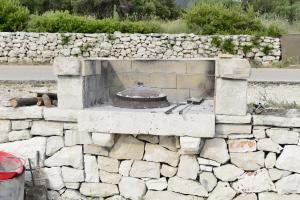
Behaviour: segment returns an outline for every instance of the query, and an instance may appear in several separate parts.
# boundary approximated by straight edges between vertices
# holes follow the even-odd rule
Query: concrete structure
[[[300,45],[300,34],[289,34],[287,35],[283,35],[281,40],[282,50],[282,56],[286,58],[295,58],[298,64],[300,64]]]

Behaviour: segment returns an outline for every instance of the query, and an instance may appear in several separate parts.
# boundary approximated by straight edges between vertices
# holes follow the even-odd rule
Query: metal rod
[[[178,104],[177,104],[165,112],[165,114],[171,114],[173,110],[174,110],[180,106],[184,104],[180,103]]]

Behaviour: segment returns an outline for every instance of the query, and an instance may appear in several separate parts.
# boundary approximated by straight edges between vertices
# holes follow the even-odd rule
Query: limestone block
[[[216,199],[229,200],[233,199],[236,194],[236,192],[230,187],[229,183],[225,182],[218,182],[217,186],[215,188],[211,193],[207,200],[214,200]]]
[[[176,137],[174,136],[159,136],[159,145],[164,147],[172,151],[177,151],[176,144]]]
[[[214,189],[217,184],[217,179],[213,173],[211,172],[202,172],[199,176],[199,180],[201,184],[208,192],[210,192]]]
[[[300,154],[300,147],[295,145],[286,145],[278,158],[276,162],[276,168],[290,171],[298,173],[300,173],[300,159],[298,155]]]
[[[31,127],[32,123],[32,121],[30,120],[13,120],[12,122],[11,120],[12,130],[20,130],[29,129]]]
[[[218,162],[211,160],[199,157],[197,159],[199,164],[202,165],[206,165],[210,166],[219,167],[221,164]]]
[[[162,164],[161,173],[162,176],[167,177],[171,177],[175,176],[175,173],[176,175],[178,169],[176,167],[172,167],[168,165],[164,164]]]
[[[118,160],[116,159],[102,156],[98,156],[98,168],[101,170],[108,171],[106,172],[118,173],[119,168],[119,164],[120,164]]]
[[[195,156],[189,155],[182,155],[180,158],[180,160],[178,168],[177,176],[186,179],[191,179],[196,180],[196,179],[198,175],[199,169],[199,165]]]
[[[279,116],[265,115],[254,115],[253,118],[253,124],[256,125],[274,126],[279,127],[299,127],[300,125],[300,118],[286,117]]]
[[[94,197],[108,197],[114,195],[119,194],[119,191],[117,185],[110,184],[104,183],[82,183],[80,188],[80,192],[82,195]]]
[[[99,182],[98,168],[97,161],[95,156],[88,155],[84,155],[84,162],[85,178],[85,182]]]
[[[5,143],[9,141],[8,132],[0,132],[0,143]]]
[[[115,144],[111,150],[109,154],[110,157],[118,159],[131,159],[140,160],[143,158],[144,152],[144,142],[138,140],[132,136],[128,135],[121,135],[117,140]]]
[[[251,66],[248,60],[246,59],[241,59],[236,58],[232,59],[220,59],[216,61],[216,77],[219,77],[233,79],[248,79],[250,76]]]
[[[254,137],[257,139],[261,139],[266,137],[266,133],[264,132],[267,132],[263,129],[255,130],[254,128],[253,133]]]
[[[179,157],[178,153],[165,149],[165,148],[158,145],[146,143],[145,149],[144,160],[149,161],[157,162],[161,162],[166,163],[172,166],[177,166],[179,161]]]
[[[250,124],[252,119],[252,116],[249,114],[248,114],[244,116],[228,115],[216,115],[216,123],[221,124]]]
[[[111,60],[103,60],[102,63],[103,68],[107,69],[108,72],[120,73],[127,72],[131,72],[133,71],[131,65],[132,60],[115,60],[109,59]]]
[[[177,74],[177,81],[175,87],[177,86],[177,88],[182,89],[198,89],[209,88],[210,79],[211,78],[204,74]]]
[[[229,156],[227,148],[227,145],[224,139],[216,138],[212,139],[208,139],[206,140],[203,148],[201,151],[200,156],[202,157],[216,161],[220,163],[224,163],[228,161],[229,160]]]
[[[119,170],[119,174],[121,174],[123,176],[129,176],[129,174],[131,169],[132,163],[133,165],[133,160],[125,160],[121,162],[120,165]]]
[[[78,115],[78,111],[76,110],[65,109],[55,108],[44,108],[44,112],[43,112],[45,120],[52,121],[72,122],[77,122]]]
[[[269,199],[278,200],[296,200],[300,199],[300,195],[296,194],[286,195],[281,195],[277,193],[269,192],[264,192],[266,193],[262,193],[258,194],[259,198],[259,200],[271,200]]]
[[[257,149],[259,150],[272,152],[279,153],[281,152],[282,148],[281,146],[274,142],[269,138],[266,138],[258,140],[257,145]]]
[[[63,76],[69,75],[76,76],[81,74],[81,63],[80,59],[73,57],[57,57],[54,59],[53,66],[54,74],[58,76],[60,76],[65,75]]]
[[[34,121],[31,130],[31,135],[51,136],[55,135],[62,136],[63,134],[63,123],[56,122],[40,121]]]
[[[66,130],[65,133],[65,146],[73,146],[79,144],[92,144],[92,138],[90,133],[81,131],[73,130]]]
[[[269,153],[268,153],[265,159],[265,167],[268,168],[273,168],[275,166],[276,162],[276,154],[271,152]]]
[[[148,142],[153,144],[157,144],[159,141],[159,137],[155,135],[139,135],[136,137],[140,140]]]
[[[64,147],[64,141],[62,136],[52,136],[47,138],[46,153],[47,156],[51,156],[63,147]]]
[[[63,188],[64,186],[64,184],[61,172],[61,168],[59,167],[54,167],[50,168],[42,168],[41,170],[47,180],[47,188],[50,189],[55,190],[59,190]]]
[[[208,193],[204,187],[197,181],[183,179],[175,176],[175,177],[170,178],[168,182],[168,190],[170,191],[177,192],[182,194],[193,195],[203,197],[208,197]]]
[[[149,73],[149,79],[150,79],[148,84],[146,84],[150,87],[163,88],[173,88],[175,89],[177,85],[176,86],[177,82],[176,83],[177,78],[176,73],[157,73],[153,72],[155,73]]]
[[[184,62],[186,63],[187,67],[187,73],[190,74],[197,73],[211,75],[215,75],[215,61],[213,60],[206,59],[204,60],[185,60]]]
[[[264,167],[264,159],[265,155],[263,151],[257,151],[259,152],[255,152],[237,153],[230,153],[230,157],[231,163],[244,170],[248,170],[250,171],[259,169],[263,167]]]
[[[104,62],[105,61],[97,60],[83,60],[82,63],[81,72],[81,76],[99,75],[102,73],[102,62]]]
[[[53,155],[44,161],[45,165],[46,166],[50,167],[59,166],[72,166],[73,168],[82,169],[83,169],[83,160],[82,147],[80,146],[73,146],[71,147],[64,147]]]
[[[239,178],[239,180],[233,183],[232,186],[236,191],[243,193],[256,193],[268,191],[275,191],[275,186],[272,181],[266,169],[261,169],[255,172],[248,172]]]
[[[292,172],[287,171],[283,170],[280,170],[276,168],[272,168],[268,170],[269,172],[270,177],[272,181],[275,181],[287,176],[289,176]]]
[[[177,60],[132,60],[132,71],[137,72],[144,72],[151,73],[155,72],[166,73],[173,73],[171,72],[182,73],[182,74],[186,73],[186,64]]]
[[[160,177],[160,163],[151,162],[141,161],[134,161],[130,171],[130,175],[131,177],[142,178],[156,178],[156,179]]]
[[[216,86],[215,107],[215,111],[217,115],[246,115],[247,109],[247,81],[239,80],[229,80],[220,78],[216,78]]]
[[[230,134],[232,135],[228,135],[228,139],[233,139],[231,140],[238,139],[253,139],[254,137],[254,135],[252,134]]]
[[[213,167],[212,166],[200,165],[199,164],[200,170],[201,171],[208,172],[212,172],[213,171]]]
[[[280,194],[291,194],[300,193],[300,187],[299,189],[300,179],[300,174],[292,174],[292,175],[284,177],[283,178],[279,180],[275,183],[277,191]]]
[[[92,133],[92,137],[93,143],[103,147],[112,147],[114,144],[114,134],[104,133]]]
[[[26,107],[15,108],[9,107],[0,107],[0,119],[15,119],[13,120],[22,119],[42,119],[43,117],[42,115],[43,109],[42,107],[34,106],[30,106]]]
[[[28,130],[21,130],[17,131],[13,131],[9,132],[8,136],[9,140],[10,141],[14,141],[21,140],[30,139],[31,137],[30,131]]]
[[[146,185],[148,190],[152,190],[161,191],[167,188],[168,183],[167,182],[166,178],[164,176],[163,178],[155,179],[151,179],[146,181]]]
[[[149,190],[146,194],[144,198],[146,200],[165,200],[169,199],[176,200],[194,200],[195,198],[195,196],[189,195],[184,195],[170,191],[153,191]],[[203,200],[202,198],[198,197],[197,196],[197,200]]]
[[[78,124],[76,123],[64,123],[64,130],[78,130]]]
[[[229,152],[251,152],[256,150],[256,141],[254,140],[243,139],[239,139],[237,140],[228,140],[228,146]]]
[[[285,129],[276,128],[266,129],[266,134],[275,142],[279,144],[298,144],[299,133],[294,131],[290,131]]]
[[[187,137],[180,137],[180,148],[181,146],[180,152],[183,154],[198,154],[200,152],[200,148],[201,138]]]
[[[100,170],[99,173],[100,178],[101,182],[106,183],[114,184],[118,184],[120,182],[122,175],[115,173],[110,173],[103,170]]]
[[[251,134],[252,132],[252,127],[251,125],[247,125],[243,124],[244,125],[232,124],[217,124],[216,127],[216,135],[219,136],[223,136],[225,137],[231,134]]]
[[[257,200],[257,198],[256,194],[250,193],[252,194],[242,194],[238,196],[235,198],[233,199],[236,200]]]
[[[69,189],[71,189],[78,190],[80,186],[80,183],[65,183],[65,187]]]
[[[76,190],[68,189],[61,195],[62,199],[66,199],[79,200],[85,200],[87,199]]]
[[[85,179],[84,174],[84,170],[74,169],[75,168],[65,167],[63,165],[62,169],[62,173],[63,181],[66,182],[71,182],[69,183],[76,182],[83,182]]]
[[[213,169],[214,173],[218,179],[219,179],[225,182],[234,181],[244,173],[244,171],[235,166],[231,164],[228,164],[221,166]]]
[[[144,181],[136,178],[130,177],[122,177],[121,182],[120,180],[119,187],[120,193],[123,197],[134,200],[138,200],[144,196],[146,192],[146,186]]]
[[[11,121],[9,120],[0,120],[0,132],[7,132],[11,131],[11,126],[12,128]]]
[[[84,152],[84,154],[90,154],[95,155],[108,156],[108,154],[109,154],[107,149],[98,145],[90,144],[86,144],[83,146]]]

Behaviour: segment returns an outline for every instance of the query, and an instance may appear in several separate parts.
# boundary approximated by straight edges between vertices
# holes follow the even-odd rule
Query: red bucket
[[[0,181],[2,181],[14,178],[15,177],[22,173],[24,169],[22,160],[21,159],[16,157],[11,154],[1,151],[0,152]]]

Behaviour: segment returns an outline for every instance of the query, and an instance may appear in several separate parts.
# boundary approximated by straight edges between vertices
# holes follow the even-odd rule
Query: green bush
[[[188,10],[185,16],[188,26],[196,32],[203,34],[209,35],[218,34],[226,35],[230,34],[235,35],[239,34],[260,35],[265,35],[276,36],[280,35],[279,29],[274,28],[274,26],[270,27],[270,30],[262,24],[260,20],[256,18],[256,13],[251,9],[244,10],[242,6],[237,5],[228,7],[223,4],[219,3],[213,3],[215,4],[207,3],[201,3]]]
[[[72,15],[66,11],[49,11],[40,16],[33,16],[29,22],[27,27],[27,31],[34,32],[58,32],[63,33],[67,32],[86,33],[112,33],[118,31],[125,33],[145,33],[158,32],[160,28],[158,23],[153,22],[149,21],[140,21],[136,22],[128,21],[120,21],[113,19],[108,19],[96,20],[95,18],[87,17]]]
[[[29,18],[29,11],[26,7],[20,6],[19,2],[16,0],[0,0],[0,31],[10,32],[19,31],[23,30]]]

